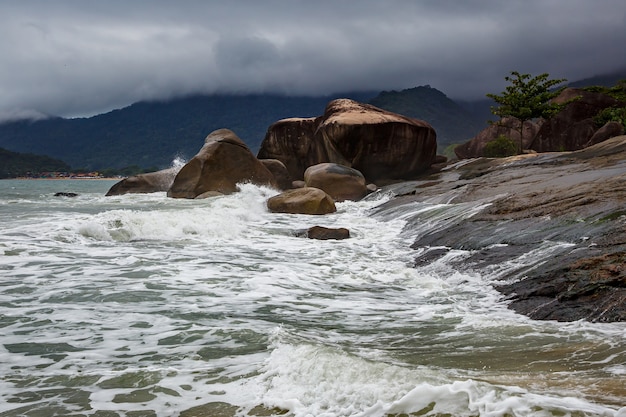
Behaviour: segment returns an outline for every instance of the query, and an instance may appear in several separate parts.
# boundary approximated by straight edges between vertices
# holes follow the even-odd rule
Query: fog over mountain
[[[623,45],[626,38],[626,3],[622,0],[521,0],[419,1],[407,0],[371,1],[236,0],[231,2],[188,0],[173,2],[164,0],[87,2],[67,0],[8,0],[0,3],[0,24],[4,32],[0,40],[0,120],[51,116],[72,117],[99,114],[143,100],[162,99],[191,94],[233,93],[272,93],[294,95],[323,95],[343,91],[367,91],[398,90],[429,84],[455,99],[478,99],[488,92],[500,92],[505,84],[504,77],[511,70],[533,73],[548,72],[554,77],[576,80],[626,67]]]

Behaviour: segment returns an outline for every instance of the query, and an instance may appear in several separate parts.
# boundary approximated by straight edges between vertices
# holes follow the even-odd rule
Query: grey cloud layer
[[[626,67],[626,4],[623,0],[415,1],[292,1],[116,1],[99,2],[62,0],[54,1],[6,1],[0,4],[0,23],[3,35],[0,39],[0,117],[38,112],[67,116],[91,114],[130,104],[134,101],[197,92],[277,92],[295,94],[321,94],[339,91],[397,89],[429,84],[455,98],[483,97],[485,93],[501,91],[504,76],[511,70],[535,73],[546,72],[572,80]]]

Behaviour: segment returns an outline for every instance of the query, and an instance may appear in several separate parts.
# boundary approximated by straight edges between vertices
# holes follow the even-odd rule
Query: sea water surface
[[[540,250],[485,271],[454,270],[449,261],[469,254],[453,250],[432,265],[413,267],[418,250],[409,249],[421,227],[425,230],[474,214],[481,207],[440,203],[406,205],[388,210],[374,209],[391,197],[377,193],[364,201],[339,203],[337,213],[321,217],[268,213],[264,201],[278,191],[244,184],[238,194],[201,200],[169,199],[162,193],[104,197],[113,181],[4,180],[0,182],[0,416],[326,416],[626,416],[626,323],[538,322],[512,312],[492,285],[503,271],[548,257],[562,242],[547,242]],[[349,228],[352,238],[339,241],[320,241],[296,237],[296,232],[314,225]],[[76,192],[77,198],[54,197],[54,192]]]

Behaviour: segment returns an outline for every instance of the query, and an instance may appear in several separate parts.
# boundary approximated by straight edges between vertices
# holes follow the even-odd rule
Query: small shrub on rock
[[[497,138],[487,143],[484,148],[484,157],[506,157],[511,156],[517,154],[517,146],[514,141],[507,137],[503,135],[499,135]]]

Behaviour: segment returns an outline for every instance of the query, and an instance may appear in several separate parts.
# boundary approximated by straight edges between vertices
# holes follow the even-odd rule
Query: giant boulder
[[[296,118],[281,120],[270,126],[257,156],[263,159],[277,159],[284,163],[294,180],[303,178],[304,172],[309,166],[329,162],[340,164],[356,169],[364,175],[368,182],[376,182],[383,180],[412,178],[426,171],[433,162],[436,154],[436,133],[428,123],[383,110],[373,106],[346,99],[340,99],[329,102],[323,115],[316,118]]]
[[[363,198],[369,191],[364,177],[361,172],[355,169],[341,165],[332,163],[323,163],[308,167],[304,174],[304,181],[307,187],[313,187],[321,189],[331,196],[337,203],[346,200],[358,201]]]
[[[272,174],[251,152],[242,140],[233,132],[227,129],[219,129],[208,135],[202,148],[178,173],[167,193],[168,197],[181,198],[195,198],[210,191],[225,194],[229,194],[237,191],[237,184],[247,182],[260,185],[275,186],[275,180]]]
[[[558,96],[554,99],[554,103],[565,104],[564,108],[558,113],[543,123],[529,148],[538,152],[571,151],[583,149],[590,141],[597,129],[592,118],[605,108],[619,105],[619,101],[608,95],[597,92],[592,92],[574,88],[567,88]]]
[[[293,180],[301,180],[305,171],[309,166],[324,162],[328,162],[322,147],[317,144],[315,134],[318,122],[318,118],[288,118],[273,123],[268,129],[257,156],[260,160],[267,159],[273,159],[281,161],[284,164]]]
[[[159,171],[131,176],[118,182],[111,187],[106,194],[106,196],[110,196],[121,195],[129,193],[143,193],[164,192],[168,190],[172,184],[180,168],[174,167]]]

